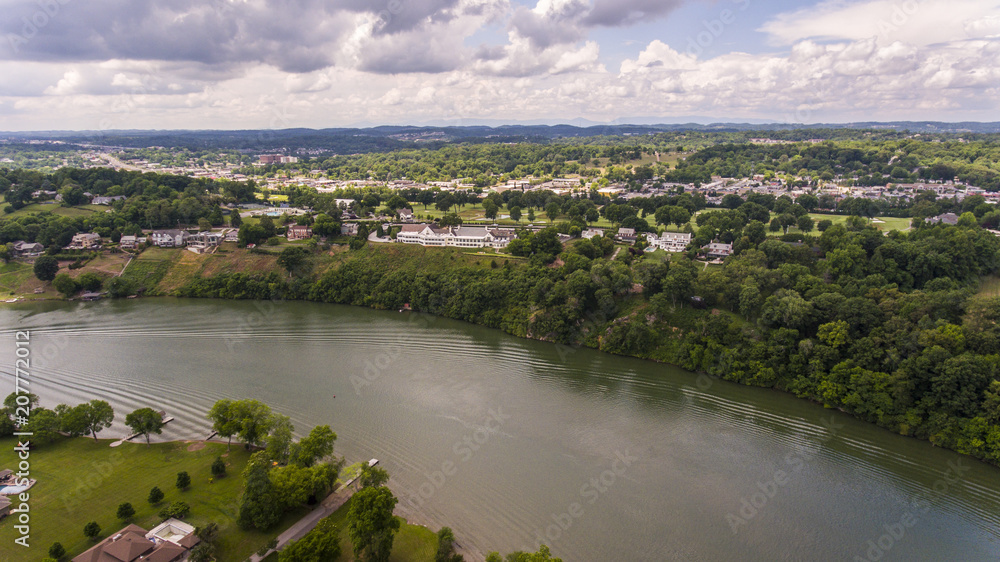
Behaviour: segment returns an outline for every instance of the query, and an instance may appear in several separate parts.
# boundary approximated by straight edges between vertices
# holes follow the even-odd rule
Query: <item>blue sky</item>
[[[0,130],[167,128],[280,128],[396,124],[590,120],[602,122],[643,117],[675,122],[691,116],[807,123],[882,120],[1000,121],[1000,0],[375,0],[29,0],[0,0],[0,76]]]

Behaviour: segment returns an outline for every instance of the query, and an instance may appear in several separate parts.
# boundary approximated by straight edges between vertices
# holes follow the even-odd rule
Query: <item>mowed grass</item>
[[[183,249],[164,249],[153,247],[146,250],[129,264],[122,275],[123,279],[134,281],[137,287],[144,287],[147,292],[153,291],[170,269],[173,263],[180,258]]]
[[[157,513],[170,502],[183,501],[191,506],[191,514],[186,521],[198,527],[215,521],[221,528],[219,543],[219,562],[236,562],[244,559],[303,515],[304,509],[288,514],[279,526],[267,533],[244,532],[235,525],[238,498],[242,488],[241,474],[250,454],[236,445],[228,455],[225,444],[209,443],[197,450],[182,442],[156,444],[126,443],[116,448],[109,447],[110,441],[81,437],[63,439],[32,451],[30,457],[30,477],[38,481],[30,490],[30,548],[14,547],[16,515],[0,520],[0,557],[6,562],[37,561],[43,558],[53,542],[60,542],[67,550],[69,560],[94,544],[82,534],[83,527],[90,521],[96,521],[102,529],[102,539],[126,526],[115,517],[118,505],[123,502],[130,502],[137,512],[133,522],[148,530],[161,521]],[[0,439],[0,467],[17,469],[14,439]],[[228,476],[209,483],[211,462],[219,455],[226,455]],[[175,486],[176,474],[186,470],[193,480],[189,489],[180,492]],[[156,507],[146,502],[150,490],[155,485],[165,493],[165,500]]]
[[[15,218],[48,211],[56,215],[73,218],[91,216],[96,211],[91,204],[79,207],[64,207],[60,204],[48,204],[34,203],[26,206],[10,214],[4,215],[5,218]],[[110,207],[103,207],[103,210],[108,210]]]

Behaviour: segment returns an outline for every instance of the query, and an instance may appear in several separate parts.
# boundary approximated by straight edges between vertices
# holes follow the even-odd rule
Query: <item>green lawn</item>
[[[36,561],[44,557],[52,542],[61,542],[71,558],[94,544],[82,534],[82,528],[90,521],[97,521],[102,529],[102,539],[126,525],[115,518],[117,507],[121,502],[131,502],[137,513],[133,522],[148,529],[161,521],[157,514],[162,507],[174,501],[184,501],[191,506],[190,524],[198,526],[215,521],[221,528],[219,543],[220,562],[239,562],[304,515],[305,509],[288,514],[279,526],[268,533],[244,532],[235,525],[236,501],[242,487],[241,473],[249,457],[242,447],[234,447],[227,458],[229,476],[210,483],[210,464],[217,456],[226,454],[226,445],[210,443],[198,451],[189,451],[187,443],[167,443],[148,446],[141,443],[126,443],[116,448],[109,447],[110,441],[81,437],[64,439],[30,452],[30,476],[38,481],[30,491],[30,545],[28,549],[10,546],[16,536],[14,516],[0,520],[0,541],[5,561]],[[15,441],[0,438],[0,467],[16,469]],[[155,508],[145,501],[152,486],[158,486],[165,494],[164,502]],[[176,473],[187,470],[193,481],[188,491],[180,491],[175,487]]]
[[[151,247],[146,250],[127,267],[122,275],[124,279],[134,281],[137,286],[144,287],[150,292],[164,277],[170,269],[174,262],[178,260],[184,250],[176,249],[166,249]]]
[[[49,211],[56,215],[74,218],[91,216],[96,211],[95,207],[107,211],[109,207],[87,205],[79,207],[64,207],[60,204],[46,204],[34,203],[26,206],[10,214],[2,215],[6,218],[14,218]]]
[[[32,266],[16,261],[12,261],[6,264],[0,264],[0,295],[4,296],[8,296],[16,293],[18,289],[24,282],[33,277],[33,270]]]

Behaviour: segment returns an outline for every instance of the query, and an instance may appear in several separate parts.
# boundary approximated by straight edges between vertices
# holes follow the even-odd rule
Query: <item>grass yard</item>
[[[28,549],[10,546],[17,535],[14,516],[0,520],[0,542],[4,545],[2,559],[9,562],[41,560],[53,542],[60,541],[67,550],[69,560],[94,544],[82,534],[83,527],[90,521],[96,521],[102,529],[101,539],[126,526],[116,518],[116,509],[121,502],[130,502],[137,512],[133,522],[148,529],[162,521],[156,513],[171,502],[184,501],[191,506],[190,524],[201,526],[214,521],[221,527],[219,543],[220,562],[237,562],[243,560],[303,515],[305,510],[288,514],[278,527],[268,533],[244,532],[235,525],[236,502],[242,487],[241,473],[249,457],[242,447],[234,447],[226,458],[229,475],[210,484],[210,464],[218,456],[227,454],[225,445],[216,443],[194,444],[180,442],[146,445],[142,443],[126,443],[116,448],[109,447],[110,441],[81,437],[63,439],[31,452],[31,477],[38,481],[30,490],[30,545]],[[3,438],[0,442],[0,467],[16,469],[15,441]],[[176,473],[187,470],[193,482],[185,492],[175,488]],[[150,488],[158,486],[165,494],[164,502],[153,507],[146,501]]]
[[[151,247],[146,250],[129,265],[121,276],[125,279],[134,281],[137,286],[145,287],[147,292],[155,292],[155,288],[169,271],[173,263],[178,260],[183,249],[166,249]]]
[[[4,215],[4,218],[15,218],[43,212],[47,211],[60,216],[75,218],[91,216],[96,211],[95,207],[102,209],[102,212],[108,210],[109,207],[86,205],[78,207],[64,207],[60,204],[50,204],[34,203],[26,206],[12,213]]]

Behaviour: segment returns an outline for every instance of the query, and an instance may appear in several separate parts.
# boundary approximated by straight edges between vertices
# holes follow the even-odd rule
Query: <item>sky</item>
[[[701,120],[803,123],[907,120],[1000,121],[1000,0],[494,0],[0,0],[0,130],[243,129],[323,128],[379,125],[597,121],[683,122]]]

